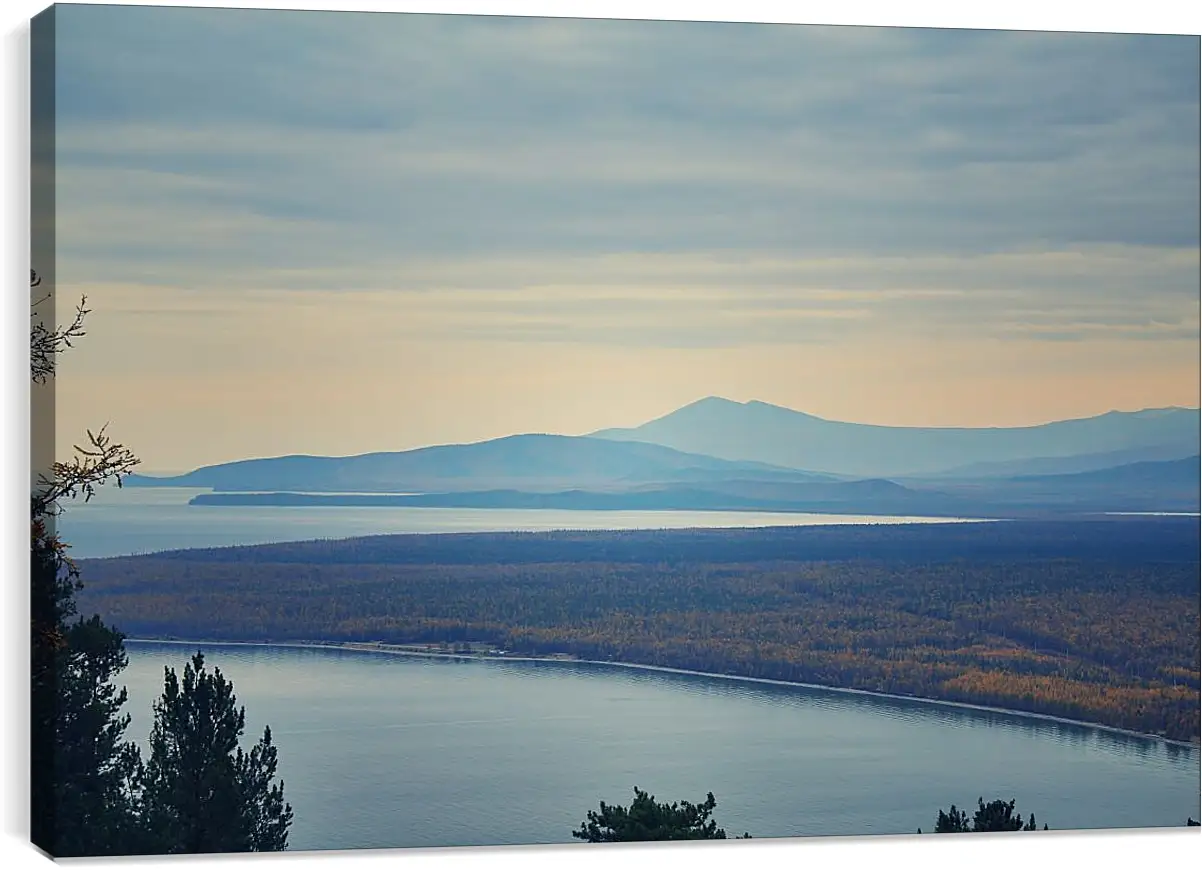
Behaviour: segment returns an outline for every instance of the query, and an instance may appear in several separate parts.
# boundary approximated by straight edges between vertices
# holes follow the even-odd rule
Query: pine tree
[[[1034,814],[1030,816],[1029,820],[1025,825],[1020,813],[1015,813],[1015,799],[1008,802],[998,799],[987,804],[979,797],[977,811],[974,815],[973,826],[973,832],[980,832],[1033,831],[1037,829]]]
[[[1028,820],[1025,824],[1020,814],[1015,812],[1015,799],[1008,802],[998,799],[986,804],[982,798],[978,798],[978,808],[970,822],[966,811],[957,809],[954,803],[947,812],[939,811],[935,829],[936,833],[1031,831],[1039,830],[1033,813]],[[1042,830],[1048,830],[1046,823]]]
[[[31,821],[31,841],[52,855],[57,855],[60,814],[57,808],[57,796],[62,790],[58,761],[61,675],[65,672],[67,656],[66,623],[74,614],[74,578],[60,570],[61,545],[45,529],[45,519],[35,514],[32,524],[31,559],[31,701],[30,705]]]
[[[198,652],[184,668],[182,683],[172,668],[165,669],[164,693],[154,706],[155,718],[150,740],[151,754],[142,778],[141,811],[149,850],[155,853],[199,853],[261,851],[285,850],[293,813],[283,797],[283,782],[275,782],[278,759],[269,728],[248,754],[238,745],[245,726],[245,709],[237,707],[232,685],[218,669],[207,672],[203,655]]]
[[[946,813],[942,810],[939,811],[935,828],[935,833],[956,833],[967,832],[971,829],[966,811],[960,810],[953,804]]]
[[[590,842],[629,842],[646,841],[728,839],[725,830],[718,827],[711,815],[716,806],[716,799],[711,791],[704,802],[696,804],[685,801],[669,804],[656,802],[654,797],[635,786],[635,798],[629,809],[619,805],[608,805],[602,800],[599,811],[590,811],[579,829],[572,832],[573,837]],[[742,838],[751,839],[747,833]]]
[[[33,544],[31,565],[33,605],[31,724],[31,840],[56,857],[126,854],[134,849],[133,782],[140,761],[136,747],[124,738],[130,716],[120,713],[127,699],[125,689],[118,690],[112,680],[127,664],[122,635],[104,624],[98,616],[69,622],[75,613],[73,596],[76,580],[62,564],[61,549],[54,538],[43,533]]]

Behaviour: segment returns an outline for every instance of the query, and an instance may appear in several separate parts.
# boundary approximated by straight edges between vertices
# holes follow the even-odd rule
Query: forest
[[[155,554],[152,558],[191,561],[379,564],[505,564],[553,562],[743,562],[773,560],[842,560],[869,555],[880,560],[909,562],[952,559],[1022,561],[1041,558],[1082,559],[1135,563],[1198,562],[1201,537],[1196,517],[1109,517],[1092,519],[1024,520],[963,523],[830,525],[763,528],[465,533],[381,535],[246,546],[176,550]]]
[[[81,562],[81,603],[133,637],[263,641],[482,642],[521,654],[554,653],[954,700],[1079,719],[1195,742],[1199,739],[1199,571],[1197,519],[641,532],[595,532],[396,536],[189,551]]]

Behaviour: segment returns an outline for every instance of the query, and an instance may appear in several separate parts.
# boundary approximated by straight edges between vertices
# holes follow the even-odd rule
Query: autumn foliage
[[[1073,558],[1031,558],[1019,534],[1005,551],[973,561],[941,554],[937,531],[926,530],[926,558],[875,558],[874,546],[862,545],[858,559],[721,561],[634,559],[622,533],[595,533],[587,539],[588,560],[522,561],[546,541],[536,536],[444,536],[441,542],[415,539],[421,558],[401,539],[373,538],[328,543],[201,551],[83,562],[87,603],[137,636],[268,641],[488,642],[520,653],[554,653],[913,695],[1031,711],[1197,741],[1199,732],[1199,608],[1197,546],[1191,557],[1164,561],[1130,548],[1122,559],[1081,551]],[[660,554],[693,533],[661,532],[635,539]],[[1119,536],[1083,523],[1075,535]],[[472,547],[481,547],[491,561],[469,562]],[[707,556],[721,557],[711,539]],[[856,529],[841,532],[854,541]]]

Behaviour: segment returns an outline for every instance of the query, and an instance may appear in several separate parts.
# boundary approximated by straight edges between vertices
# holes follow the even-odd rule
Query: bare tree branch
[[[86,503],[95,493],[95,489],[112,479],[120,489],[123,480],[140,461],[127,447],[113,441],[106,433],[107,424],[97,432],[87,431],[88,446],[74,445],[75,455],[67,462],[57,462],[52,465],[50,477],[39,475],[39,490],[34,492],[32,499],[34,516],[53,515],[60,511],[59,500],[82,495]]]
[[[39,316],[37,308],[51,298],[49,293],[31,304],[31,376],[35,383],[43,384],[54,374],[57,356],[63,349],[73,347],[72,340],[80,338],[86,334],[82,324],[90,311],[86,306],[86,296],[82,297],[77,309],[72,323],[64,328],[58,328],[48,324]],[[30,289],[40,286],[42,279],[31,269]]]
[[[82,495],[86,503],[95,493],[95,489],[113,479],[120,488],[123,479],[140,462],[130,450],[107,436],[107,424],[97,432],[87,431],[88,442],[86,446],[74,445],[75,454],[68,462],[55,462],[47,475],[41,473],[31,498],[35,540],[47,533],[41,518],[56,515],[61,511],[60,500]],[[57,354],[72,346],[72,340],[84,336],[83,322],[90,311],[86,306],[86,296],[79,302],[73,322],[62,329],[47,326],[38,316],[37,307],[51,298],[48,294],[32,302],[31,357],[31,378],[36,383],[44,383],[54,375]],[[41,285],[43,279],[32,269],[29,277],[31,290]]]

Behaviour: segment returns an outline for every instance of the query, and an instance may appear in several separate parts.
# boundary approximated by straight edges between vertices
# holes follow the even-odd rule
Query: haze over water
[[[427,533],[580,529],[622,529],[767,526],[962,521],[941,518],[835,515],[730,511],[607,511],[354,507],[208,507],[187,505],[191,496],[208,490],[176,488],[112,488],[100,491],[90,503],[72,502],[58,523],[65,539],[71,543],[71,554],[78,558],[106,557],[184,548],[217,547],[396,533]]]

